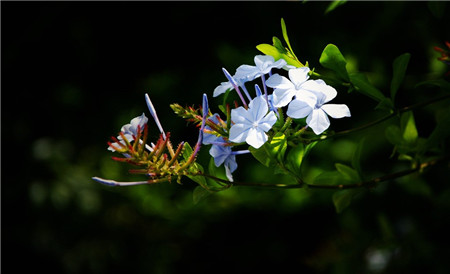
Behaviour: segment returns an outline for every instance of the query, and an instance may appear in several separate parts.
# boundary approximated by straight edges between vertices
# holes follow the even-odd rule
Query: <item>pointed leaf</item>
[[[267,152],[266,148],[268,144],[269,143],[265,143],[264,145],[257,149],[256,149],[251,146],[250,145],[249,150],[254,157],[265,166],[268,167],[273,163],[275,162]]]
[[[209,174],[220,179],[227,180],[229,179],[226,176],[225,169],[223,165],[216,167],[215,163],[214,162],[214,158],[210,158],[208,169]]]
[[[322,185],[344,185],[350,183],[340,172],[336,171],[325,171],[320,174],[314,178],[313,184]]]
[[[290,56],[289,56],[285,50],[280,52],[281,51],[274,46],[267,44],[261,44],[255,47],[263,53],[270,56],[274,57],[275,61],[280,60],[278,59],[283,59],[288,63],[286,64],[291,65],[297,67],[303,67],[304,65],[297,60]]]
[[[333,202],[337,213],[341,213],[343,210],[349,206],[354,196],[360,192],[360,190],[356,189],[347,189],[345,190],[341,190],[334,193],[332,197]]]
[[[360,180],[358,173],[356,170],[346,165],[338,163],[336,163],[335,166],[337,170],[344,178],[350,182],[355,183],[359,182]]]
[[[385,130],[385,136],[386,138],[391,144],[396,145],[400,145],[404,142],[403,141],[402,133],[399,127],[395,125],[389,125]]]
[[[277,52],[283,53],[287,53],[287,52],[283,45],[282,44],[282,43],[278,38],[274,36],[272,40],[273,40],[273,46],[279,51]]]
[[[319,60],[320,64],[324,67],[332,70],[336,73],[338,77],[347,82],[349,81],[349,78],[348,73],[346,69],[346,61],[344,57],[339,50],[338,47],[332,44],[328,44],[323,51]]]
[[[335,0],[330,3],[325,11],[325,15],[326,14],[332,11],[338,7],[346,3],[348,1],[344,0]]]
[[[438,79],[434,80],[429,80],[418,83],[415,87],[430,86],[435,86],[440,88],[445,91],[450,91],[450,82],[447,81],[443,79]]]
[[[213,193],[200,186],[198,186],[194,189],[193,194],[193,200],[194,204],[198,204],[199,202],[203,200],[207,197]]]
[[[287,155],[287,166],[290,170],[296,174],[300,175],[300,168],[306,151],[303,143],[300,143],[299,145],[290,149]]]
[[[286,136],[281,132],[279,132],[275,134],[270,142],[270,144],[268,147],[270,154],[271,152],[272,157],[278,160],[278,162],[283,162],[285,151],[286,153],[287,145],[287,141]]]
[[[284,20],[285,19],[281,18],[281,24],[283,37],[290,50],[290,51],[295,59],[297,59],[297,58],[294,53],[290,44],[289,39],[287,33],[286,25]]]
[[[361,160],[362,150],[364,146],[365,140],[365,138],[362,138],[359,142],[353,154],[351,164],[352,162],[352,167],[356,170],[360,178],[363,179],[363,177],[361,167]]]
[[[361,73],[351,73],[350,75],[349,73],[350,82],[353,84],[357,91],[379,102],[383,101],[386,97],[384,96],[382,92],[372,85],[368,80],[365,74]]]
[[[416,141],[418,137],[418,134],[412,110],[407,112],[403,113],[401,116],[401,124],[402,136],[404,140],[405,140],[407,144],[415,144]]]
[[[427,139],[425,143],[421,146],[420,150],[425,151],[440,144],[442,141],[450,136],[450,111],[443,111],[442,115],[438,118],[437,124],[435,128]]]
[[[394,60],[393,65],[393,76],[390,89],[392,102],[394,100],[397,92],[400,86],[403,81],[406,71],[410,58],[410,53],[406,53],[399,56]]]

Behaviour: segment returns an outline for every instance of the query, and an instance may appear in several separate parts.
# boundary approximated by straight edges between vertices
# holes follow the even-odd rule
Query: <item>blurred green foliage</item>
[[[145,91],[150,94],[165,129],[171,132],[174,143],[184,140],[195,143],[198,130],[173,114],[168,104],[199,105],[202,92],[209,94],[224,80],[221,67],[232,70],[243,64],[251,64],[258,44],[271,42],[274,35],[281,37],[279,22],[283,17],[289,29],[289,42],[300,61],[308,61],[312,67],[319,67],[320,56],[326,44],[336,44],[347,60],[347,72],[366,71],[368,78],[386,97],[392,89],[396,105],[402,107],[433,98],[441,92],[438,86],[413,88],[416,82],[441,78],[449,68],[435,59],[440,56],[431,48],[442,45],[448,38],[450,8],[446,2],[351,2],[331,8],[329,2],[242,3],[126,2],[2,2],[2,271],[19,273],[37,269],[58,273],[162,273],[231,271],[236,272],[288,270],[309,273],[442,273],[448,272],[450,210],[449,167],[444,164],[433,167],[430,171],[379,184],[376,188],[356,194],[350,206],[337,215],[331,201],[334,192],[305,189],[277,190],[237,187],[212,195],[195,205],[191,197],[195,184],[187,180],[180,186],[176,183],[125,188],[112,188],[94,183],[90,178],[95,175],[120,180],[132,180],[125,167],[111,160],[105,142],[133,117],[147,111],[143,97]],[[305,179],[311,181],[323,171],[334,171],[336,162],[349,167],[361,138],[368,145],[360,154],[362,172],[371,178],[408,167],[389,159],[393,149],[379,125],[347,137],[321,142],[314,147],[303,166]],[[334,130],[347,129],[381,117],[374,102],[358,94],[338,89],[337,103],[346,103],[352,111],[352,119],[333,123]],[[243,181],[287,183],[290,178],[276,174],[246,154],[239,157],[235,176]],[[448,108],[448,100],[417,110],[414,114],[418,137],[428,137]],[[391,87],[393,61],[406,51],[411,54],[403,84]],[[157,139],[158,131],[150,121],[150,139]],[[202,149],[199,161],[208,161],[208,151]],[[384,122],[398,125],[400,117]],[[404,139],[416,138],[415,132],[409,132]],[[405,59],[396,62],[400,68]]]

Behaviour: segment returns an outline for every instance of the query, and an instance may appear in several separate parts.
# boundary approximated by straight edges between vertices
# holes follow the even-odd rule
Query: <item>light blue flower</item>
[[[302,68],[291,69],[288,71],[289,79],[285,77],[278,74],[273,75],[266,81],[266,85],[275,89],[273,93],[273,103],[275,107],[283,107],[289,104],[293,98],[293,97],[298,96],[305,91],[304,85],[313,80],[308,80],[309,76],[308,74],[310,70],[308,67],[300,67]]]
[[[250,153],[250,151],[248,150],[232,151],[231,147],[226,145],[225,141],[223,145],[213,145],[209,152],[214,159],[215,166],[218,167],[223,164],[225,168],[226,175],[229,181],[233,182],[232,172],[236,170],[238,166],[236,160],[236,155],[238,155]]]
[[[148,120],[144,113],[141,116],[133,118],[130,122],[129,124],[124,124],[126,125],[122,126],[121,131],[129,143],[133,142],[135,137],[138,135],[138,130],[143,131],[145,124],[147,124]],[[116,138],[124,145],[126,145],[126,143],[124,139],[123,139],[121,135],[120,135]],[[112,151],[116,151],[110,146],[109,145],[108,150]]]
[[[215,166],[218,167],[223,164],[225,168],[227,179],[232,182],[233,178],[231,173],[235,171],[237,168],[236,156],[235,155],[229,146],[215,145],[213,145],[210,150],[209,152],[210,154],[214,159]]]
[[[280,59],[275,62],[274,57],[267,55],[258,55],[254,57],[255,66],[247,65],[242,65],[237,68],[235,77],[239,79],[248,79],[249,82],[257,78],[266,74],[270,73],[273,68],[281,68],[288,64],[286,62],[284,59]]]
[[[263,96],[259,96],[251,101],[248,109],[241,107],[231,110],[231,118],[233,123],[234,123],[230,129],[229,136],[229,141],[237,143],[246,142],[254,148],[259,148],[266,142],[268,138],[265,132],[269,131],[275,123],[277,119],[273,111],[268,112],[269,109],[266,101]]]
[[[351,116],[349,108],[344,104],[325,104],[335,98],[338,92],[332,87],[328,85],[322,80],[312,80],[302,86],[306,90],[298,95],[297,94],[295,99],[291,101],[288,107],[287,115],[293,118],[302,118],[307,117],[306,121],[308,126],[311,127],[315,134],[319,135],[327,129],[330,125],[329,116],[336,119]]]

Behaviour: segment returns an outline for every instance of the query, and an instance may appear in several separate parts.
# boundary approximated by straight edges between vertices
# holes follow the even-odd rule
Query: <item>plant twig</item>
[[[332,189],[336,190],[341,189],[347,189],[365,187],[373,187],[378,184],[378,183],[395,179],[411,174],[432,166],[449,159],[450,155],[446,155],[446,156],[429,161],[421,164],[414,168],[392,173],[379,177],[366,181],[359,182],[354,184],[326,185],[319,185],[301,182],[301,181],[297,184],[275,184],[259,183],[237,182],[230,182],[226,180],[207,174],[201,173],[194,174],[191,176],[201,176],[209,178],[221,183],[235,186],[254,187],[259,187],[277,189],[295,189],[305,187],[313,189]]]

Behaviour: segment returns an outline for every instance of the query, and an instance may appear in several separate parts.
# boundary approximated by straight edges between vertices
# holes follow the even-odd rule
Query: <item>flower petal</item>
[[[308,67],[303,67],[299,68],[288,70],[289,78],[294,85],[297,86],[301,85],[303,83],[308,80],[309,76],[308,74],[310,70]]]
[[[249,108],[248,112],[251,116],[253,122],[257,122],[263,118],[267,113],[268,109],[268,106],[266,101],[263,96],[259,96],[252,100],[249,104]]]
[[[296,94],[296,92],[295,88],[290,88],[292,89],[275,89],[275,91],[273,93],[273,105],[278,108],[279,107],[283,107],[290,103],[292,99]]]
[[[225,167],[225,171],[227,179],[231,182],[233,182],[234,181],[231,173],[233,172],[229,169],[231,168],[226,165],[224,165]],[[236,165],[237,167],[237,164]]]
[[[321,109],[324,111],[331,117],[336,119],[337,118],[349,117],[351,116],[349,108],[344,104],[326,104],[321,107]]]
[[[295,99],[289,104],[288,109],[286,114],[290,117],[294,118],[295,119],[303,118],[307,116],[312,112],[314,108],[311,105],[306,102],[301,100]]]
[[[232,109],[231,112],[231,120],[236,124],[246,124],[251,125],[252,123],[253,122],[248,119],[250,118],[247,110],[243,107],[239,107],[235,109]]]
[[[266,83],[266,85],[272,88],[281,89],[290,89],[294,88],[294,86],[290,80],[285,77],[278,74],[274,74],[268,78],[265,83]]]
[[[236,160],[236,156],[234,155],[230,154],[225,161],[225,167],[228,167],[230,171],[230,172],[234,172],[237,168],[238,166]],[[231,151],[229,152],[231,153]]]
[[[241,79],[246,79],[249,81],[253,80],[260,75],[257,75],[260,73],[259,69],[255,66],[246,65],[242,65],[237,68],[236,73],[234,76],[234,78]]]
[[[232,148],[218,145],[213,145],[210,150],[209,152],[212,157],[214,158],[214,162],[216,166],[217,167],[218,167],[225,162],[227,158],[231,153],[231,149]]]
[[[261,120],[260,121],[257,127],[265,132],[269,131],[276,122],[277,120],[277,118],[274,112],[272,111],[271,111]]]
[[[248,133],[248,132],[251,127],[247,126],[243,124],[234,124],[230,129],[229,136],[229,140],[232,142],[237,143],[241,143],[245,141],[247,137]]]
[[[248,144],[257,149],[261,147],[268,139],[267,135],[262,131],[254,128],[250,128],[246,140],[245,140]]]
[[[254,57],[254,61],[257,68],[258,67],[260,71],[262,71],[266,68],[270,67],[274,63],[274,59],[272,56],[268,55],[257,55]]]
[[[318,135],[325,131],[329,126],[330,124],[329,120],[325,112],[321,109],[314,109],[311,114],[307,117],[306,121],[309,127],[311,127],[316,135]]]
[[[232,84],[229,82],[222,82],[221,85],[218,86],[214,89],[213,96],[214,97],[220,96],[219,95],[224,93],[228,90],[233,88]]]
[[[335,98],[337,94],[337,91],[332,87],[326,84],[324,81],[320,80],[310,80],[301,85],[302,89],[310,91],[315,93],[318,98],[318,104],[323,104],[328,102]]]

